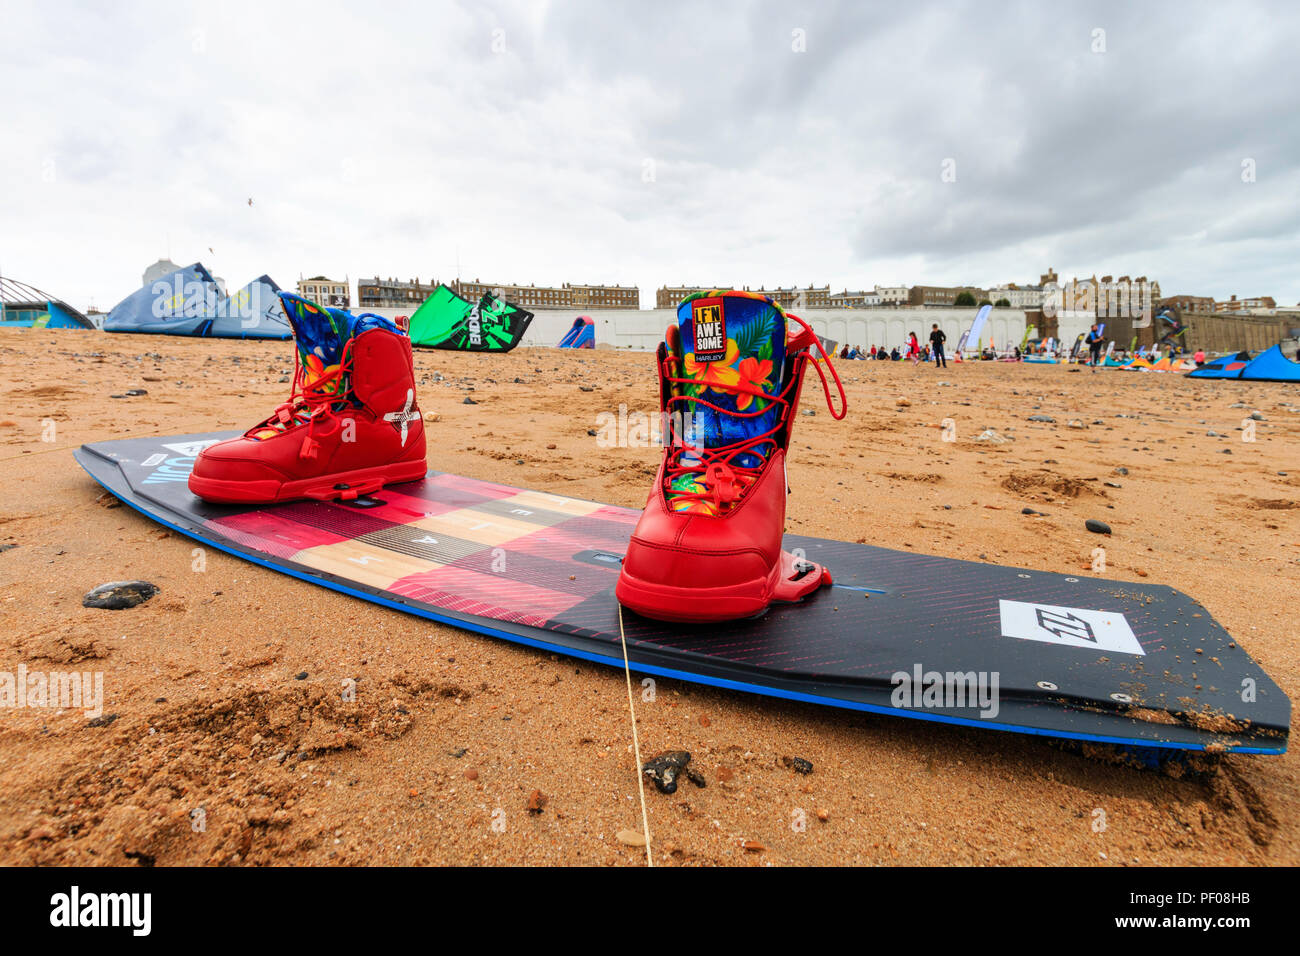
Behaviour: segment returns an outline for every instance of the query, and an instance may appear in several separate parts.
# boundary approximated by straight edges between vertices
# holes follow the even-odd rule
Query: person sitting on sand
[[[1193,360],[1197,367],[1200,367],[1204,365],[1206,360],[1206,354],[1203,349],[1198,349],[1194,355]]]

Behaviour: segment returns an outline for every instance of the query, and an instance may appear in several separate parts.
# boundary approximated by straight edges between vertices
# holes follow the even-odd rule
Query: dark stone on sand
[[[87,721],[87,727],[104,727],[109,725],[118,719],[119,715],[115,713],[98,716]]]
[[[83,598],[83,607],[116,610],[131,608],[148,600],[158,593],[160,589],[151,583],[143,581],[118,581],[101,585],[86,593]]]
[[[142,396],[148,394],[147,390],[142,388],[127,389],[126,396]]]
[[[1045,516],[1048,514],[1028,507],[1024,507],[1020,513],[1024,515],[1039,516]]]
[[[1121,466],[1115,469],[1115,473],[1119,475],[1128,475],[1129,473],[1127,468]]]
[[[812,773],[814,768],[812,763],[804,758],[798,757],[784,757],[783,763],[801,775],[807,775]]]
[[[1028,421],[1050,423],[1055,423],[1055,419],[1053,417],[1045,415],[1033,415],[1028,417]]]
[[[463,404],[469,405],[473,405],[478,404],[472,397],[466,396],[463,400]]]
[[[1086,519],[1085,526],[1087,530],[1094,533],[1110,535],[1112,531],[1111,527],[1104,522],[1094,519]]]
[[[651,758],[643,765],[642,772],[652,780],[659,792],[666,794],[673,794],[677,788],[677,777],[685,771],[691,759],[691,754],[686,751],[666,751]]]
[[[295,675],[294,679],[300,681],[305,680],[309,677],[308,672],[302,671]]]

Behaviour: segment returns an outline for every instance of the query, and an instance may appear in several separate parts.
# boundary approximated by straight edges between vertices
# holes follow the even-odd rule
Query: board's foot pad
[[[616,586],[616,597],[622,605],[647,618],[676,623],[717,623],[755,617],[773,603],[795,603],[821,587],[832,583],[831,574],[821,566],[783,551],[780,559],[767,577],[722,587],[682,587],[665,585],[634,577],[624,569]]]
[[[217,503],[273,503],[305,499],[328,500],[349,500],[378,491],[386,485],[416,480],[424,477],[427,471],[426,462],[418,461],[403,462],[291,481],[282,482],[272,479],[248,481],[234,481],[202,477],[191,472],[188,481],[190,491],[205,500]]]

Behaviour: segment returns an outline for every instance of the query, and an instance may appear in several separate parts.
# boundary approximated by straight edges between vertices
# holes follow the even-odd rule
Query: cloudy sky
[[[0,270],[85,307],[107,308],[138,286],[143,268],[159,257],[204,262],[233,288],[264,271],[288,287],[302,274],[455,277],[552,284],[567,280],[638,284],[648,307],[659,284],[830,284],[834,290],[884,284],[1032,282],[1049,265],[1068,275],[1149,274],[1169,293],[1272,295],[1285,305],[1300,302],[1300,9],[1289,3],[790,3],[556,2],[85,3],[4,1],[0,86]]]

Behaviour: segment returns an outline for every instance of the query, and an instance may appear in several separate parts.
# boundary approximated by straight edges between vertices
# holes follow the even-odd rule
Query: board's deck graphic
[[[1032,734],[1172,749],[1283,753],[1290,721],[1290,701],[1202,607],[1174,589],[1008,568],[789,535],[785,545],[832,569],[837,583],[796,607],[776,607],[760,619],[721,626],[664,625],[624,612],[630,661],[638,671],[827,705]],[[395,608],[477,631],[622,667],[614,589],[621,559],[638,512],[436,472],[419,481],[390,487],[363,504],[300,502],[271,506],[210,505],[190,494],[185,479],[199,448],[228,434],[110,441],[82,447],[76,458],[99,483],[144,514],[201,541],[266,566]],[[900,671],[933,688],[932,674],[948,675],[931,695],[896,691]],[[988,691],[996,679],[996,706],[977,698],[976,686]],[[952,690],[970,678],[970,699],[954,699]]]

